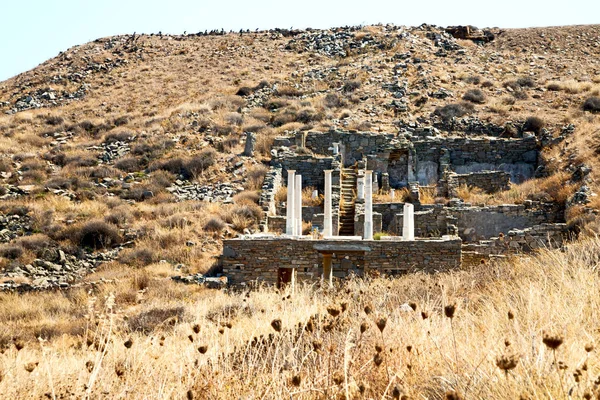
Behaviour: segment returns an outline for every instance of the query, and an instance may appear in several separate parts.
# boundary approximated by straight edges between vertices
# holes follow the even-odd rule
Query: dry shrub
[[[60,239],[69,239],[75,244],[84,247],[95,249],[99,249],[108,248],[120,243],[122,239],[117,228],[113,225],[99,220],[92,220],[84,224],[68,228],[60,234]]]
[[[306,187],[302,189],[302,202],[303,206],[320,206],[322,203],[323,205],[324,197],[322,194],[318,194],[316,198],[313,198],[313,193],[315,189],[314,187]]]
[[[23,249],[21,246],[14,244],[2,244],[4,245],[0,245],[0,257],[1,257],[14,260],[20,258],[23,254]]]
[[[486,99],[486,97],[484,93],[479,89],[469,89],[463,96],[463,100],[468,101],[474,103],[481,104],[485,103]]]
[[[593,113],[597,113],[600,112],[600,97],[593,96],[586,99],[582,107],[584,111],[588,111]]]
[[[124,225],[132,221],[133,217],[132,212],[131,214],[130,206],[126,205],[122,205],[111,209],[110,213],[104,217],[105,222],[118,226]]]
[[[437,107],[434,111],[434,115],[437,115],[446,120],[449,120],[456,117],[461,117],[470,113],[474,111],[474,107],[471,103],[463,102],[461,103],[454,103],[448,104],[442,107]]]
[[[133,249],[127,249],[121,252],[119,256],[119,262],[132,266],[139,267],[143,267],[151,264],[157,260],[157,258],[153,250],[149,248],[137,248]]]
[[[544,126],[545,126],[545,122],[540,118],[539,117],[531,116],[526,119],[523,126],[523,131],[528,132],[533,132],[537,134],[539,134]]]
[[[239,193],[234,196],[233,200],[235,204],[256,204],[259,202],[260,196],[257,191],[251,191],[247,190]]]
[[[115,162],[115,163],[114,167],[122,171],[131,173],[134,172],[138,171],[142,168],[138,159],[134,157],[124,157]]]
[[[212,216],[205,222],[203,226],[203,230],[207,232],[214,233],[221,232],[225,227],[225,223],[220,217],[216,216]]]
[[[275,200],[277,203],[286,202],[287,200],[287,186],[281,186],[277,191],[275,194]]]
[[[144,334],[148,334],[156,330],[164,330],[171,329],[176,323],[183,322],[185,314],[185,308],[181,306],[165,308],[160,307],[141,312],[128,318],[128,327],[131,332],[139,332]]]
[[[346,93],[350,93],[355,91],[361,87],[361,82],[358,80],[346,80],[343,85],[342,87],[342,91]]]
[[[252,167],[248,169],[246,176],[247,180],[244,185],[246,189],[251,190],[259,190],[262,186],[265,176],[268,171],[268,167],[264,165],[260,164]]]
[[[338,108],[345,107],[346,105],[346,101],[338,95],[334,93],[329,93],[323,98],[323,103],[326,108]]]
[[[421,204],[435,204],[435,196],[436,188],[434,187],[425,187],[421,186],[423,187],[419,187],[419,192],[420,192],[419,196]],[[410,193],[409,196],[410,198]]]

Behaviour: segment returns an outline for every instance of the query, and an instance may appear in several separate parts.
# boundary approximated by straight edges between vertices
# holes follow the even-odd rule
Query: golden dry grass
[[[42,296],[2,294],[2,331],[10,333],[2,355],[0,391],[8,398],[59,396],[127,398],[133,399],[262,397],[267,398],[392,398],[398,391],[413,398],[440,398],[452,390],[470,399],[513,399],[522,396],[533,399],[566,398],[567,391],[578,397],[596,388],[593,382],[599,371],[597,350],[592,347],[600,340],[596,326],[600,306],[597,294],[600,289],[600,279],[596,273],[600,240],[594,237],[569,247],[567,251],[545,250],[530,257],[436,275],[413,274],[397,279],[351,280],[335,291],[324,291],[311,286],[298,286],[294,292],[262,288],[251,292],[229,293],[217,291],[179,289],[173,284],[151,283],[126,306],[116,304],[115,285],[109,285],[92,294],[79,290],[70,294],[48,293]],[[57,336],[48,341],[31,341],[17,336],[36,324],[51,320],[57,329],[57,321],[81,329],[76,335]],[[132,327],[148,330],[144,333],[131,331]]]

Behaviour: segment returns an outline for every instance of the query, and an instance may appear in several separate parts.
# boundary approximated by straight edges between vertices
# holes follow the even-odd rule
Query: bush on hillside
[[[600,112],[600,97],[593,96],[586,99],[583,105],[583,110],[585,111],[589,111],[595,113]]]
[[[485,103],[486,99],[486,97],[484,93],[479,89],[470,89],[464,94],[463,99],[463,100],[468,101],[474,103],[481,104]]]

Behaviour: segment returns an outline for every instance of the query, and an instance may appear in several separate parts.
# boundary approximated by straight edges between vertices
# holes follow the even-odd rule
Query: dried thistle
[[[124,346],[128,349],[132,347],[133,341],[130,337],[129,339],[128,339],[124,342]]]
[[[416,311],[418,307],[416,302],[409,302],[409,306],[414,310],[412,311]]]
[[[39,362],[31,362],[27,364],[24,367],[25,370],[30,373],[34,371],[37,366],[38,366]]]
[[[306,331],[310,332],[311,334],[314,330],[314,323],[312,318],[311,318],[307,321],[306,328],[305,326]]]
[[[348,303],[346,302],[342,302],[340,305],[341,311],[342,313],[346,311],[348,308]]]
[[[207,348],[209,348],[205,345],[203,345],[198,347],[198,351],[202,354],[205,354],[207,352]]]
[[[459,393],[453,390],[452,390],[445,392],[445,399],[448,400],[464,400],[464,397]]]
[[[421,312],[421,316],[423,320],[427,319],[429,315],[428,314],[427,312],[423,311]]]
[[[85,365],[89,373],[91,373],[93,370],[94,366],[94,362],[90,360],[88,360]]]
[[[298,375],[294,375],[291,380],[292,385],[296,387],[300,386],[301,382],[301,377],[298,373]]]
[[[504,371],[506,373],[510,370],[514,369],[518,365],[519,357],[518,355],[514,354],[506,354],[499,356],[496,360],[496,366],[500,369]]]
[[[409,353],[412,351],[413,347],[412,345],[408,345],[407,344],[406,349]]]
[[[188,390],[186,394],[186,396],[187,400],[193,400],[194,397],[193,394],[192,390]]]
[[[336,317],[340,314],[340,310],[338,308],[334,307],[329,307],[328,306],[327,311],[331,316],[335,318]]]
[[[372,313],[373,311],[372,306],[370,304],[366,304],[368,305],[365,305],[364,310],[365,314],[368,315]]]
[[[18,351],[22,350],[25,346],[25,342],[21,339],[14,339],[14,343],[15,347],[17,350]]]
[[[549,348],[553,350],[555,350],[563,344],[564,338],[560,335],[557,334],[555,335],[549,333],[544,331],[543,334],[543,343]]]
[[[282,323],[281,319],[275,319],[271,321],[271,326],[276,332],[280,332],[282,328]]]
[[[322,348],[322,344],[323,344],[322,340],[316,339],[312,341],[313,350],[316,352],[320,351]]]
[[[382,354],[378,352],[374,354],[373,360],[374,364],[378,367],[383,363],[383,356],[381,355]]]
[[[115,366],[115,373],[120,379],[125,373],[125,368],[122,364],[118,364],[116,365]]]
[[[380,345],[375,345],[375,349],[377,353],[381,353],[383,349],[384,348]]]
[[[340,385],[344,382],[344,376],[343,372],[339,371],[336,371],[333,375],[332,379],[335,384]]]
[[[362,335],[368,328],[368,324],[366,322],[362,322],[360,326],[360,331]]]
[[[191,335],[188,335],[188,338],[192,344],[194,342],[194,338],[193,335],[189,334]]]
[[[452,319],[454,317],[456,310],[457,306],[456,303],[452,303],[454,304],[446,305],[444,308],[444,312],[445,316]]]
[[[510,309],[507,314],[508,315],[508,319],[511,320],[515,319],[514,318],[514,314]]]
[[[385,317],[380,317],[376,322],[376,324],[380,331],[382,333],[385,328],[387,323],[387,318]]]
[[[585,345],[585,350],[588,354],[589,353],[594,350],[595,347],[593,343],[589,343]]]

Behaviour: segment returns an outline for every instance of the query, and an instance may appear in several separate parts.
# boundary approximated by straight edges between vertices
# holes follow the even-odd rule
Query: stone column
[[[332,236],[332,203],[331,199],[332,195],[332,170],[325,170],[325,183],[324,206],[324,217],[323,232],[323,236],[326,237]]]
[[[363,238],[366,240],[373,240],[373,228],[372,205],[372,171],[365,171],[365,208],[364,231]]]
[[[381,182],[381,189],[383,193],[388,193],[390,190],[389,174],[387,173],[382,173]]]
[[[324,254],[323,255],[323,279],[327,281],[330,288],[333,286],[333,277],[332,258],[332,254],[326,254],[328,253]]]
[[[403,240],[410,241],[414,241],[414,208],[413,204],[407,203],[404,205],[403,226]]]
[[[375,172],[373,175],[371,189],[371,193],[379,193],[379,189],[378,174]]]
[[[394,202],[395,198],[395,189],[390,189],[390,196],[391,202]]]
[[[415,181],[415,171],[416,167],[415,165],[416,157],[416,153],[413,149],[409,149],[407,160],[408,158],[407,167],[407,183]]]
[[[295,201],[295,170],[288,170],[287,194],[286,213],[286,235],[295,235],[295,209],[294,205]]]
[[[365,196],[364,188],[365,184],[365,180],[364,176],[359,176],[357,179],[357,198],[360,200],[364,200]]]
[[[254,153],[254,150],[256,142],[256,134],[252,132],[246,132],[246,140],[245,147],[243,155],[246,156],[252,157]]]
[[[295,212],[295,236],[302,236],[302,175],[296,175],[295,178],[295,190],[294,188],[295,196],[294,206]]]

